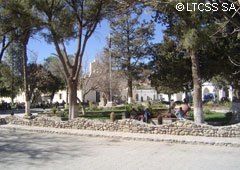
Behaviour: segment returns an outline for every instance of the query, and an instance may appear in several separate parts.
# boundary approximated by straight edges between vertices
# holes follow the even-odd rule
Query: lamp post
[[[109,76],[110,90],[110,102],[112,102],[112,80],[111,82],[112,74],[112,64],[111,49],[111,33],[110,31],[109,38]]]

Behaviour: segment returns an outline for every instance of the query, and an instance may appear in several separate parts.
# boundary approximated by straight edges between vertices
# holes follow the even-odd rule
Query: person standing
[[[151,109],[147,108],[144,113],[144,121],[147,123],[149,123],[150,117],[151,115],[150,110]]]

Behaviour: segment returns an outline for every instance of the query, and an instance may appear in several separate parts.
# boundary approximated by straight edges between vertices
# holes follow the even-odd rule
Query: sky
[[[106,38],[109,34],[110,28],[109,30],[109,25],[107,21],[102,21],[98,26],[93,34],[88,41],[86,47],[83,62],[87,57],[89,61],[89,62],[93,61],[97,53],[101,52],[104,46],[106,46]],[[36,57],[32,57],[38,55],[37,59],[37,63],[42,63],[44,62],[44,58],[46,58],[52,55],[52,54],[56,54],[55,48],[53,44],[49,44],[44,41],[44,39],[39,36],[35,36],[29,41],[28,50],[29,60],[30,62],[35,60],[36,58]],[[67,46],[67,50],[68,54],[74,54],[76,51],[76,47],[77,41],[71,41]]]
[[[107,42],[106,37],[108,37],[110,32],[109,24],[107,20],[103,20],[97,27],[95,31],[88,41],[86,46],[85,53],[84,51],[83,63],[87,63],[84,61],[91,62],[95,59],[97,53],[101,53],[103,50],[103,48],[107,46]],[[44,39],[37,35],[32,38],[31,38],[29,42],[28,49],[29,62],[33,62],[35,61],[38,63],[44,63],[44,59],[52,55],[52,54],[56,54],[55,48],[53,44],[47,44],[44,40]],[[160,24],[156,24],[155,31],[155,37],[153,41],[154,42],[161,42],[163,36],[162,32],[163,28]],[[71,41],[67,46],[67,50],[68,54],[74,54],[76,51],[76,47],[77,41]],[[147,20],[151,19],[151,16],[149,14],[145,13],[142,18],[146,19]]]

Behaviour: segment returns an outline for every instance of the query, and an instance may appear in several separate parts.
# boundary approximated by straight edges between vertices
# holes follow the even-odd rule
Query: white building
[[[66,102],[67,95],[67,91],[66,90],[63,90],[59,91],[55,94],[53,99],[53,103],[57,102],[62,103],[63,101]],[[85,102],[90,101],[94,102],[98,102],[99,100],[98,93],[95,91],[90,91],[85,97]],[[82,97],[81,90],[78,90],[77,93],[78,98],[82,101]]]
[[[138,102],[150,100],[157,101],[168,101],[168,95],[164,94],[158,94],[156,90],[152,89],[133,89],[133,100]],[[224,89],[216,89],[211,83],[207,82],[203,84],[202,89],[202,96],[203,96],[209,93],[215,94],[218,100],[219,100],[223,97],[228,97],[231,101],[233,96],[232,87],[230,86]],[[59,91],[55,94],[53,99],[53,103],[57,102],[62,103],[63,101],[66,102],[66,96],[67,98],[66,90],[63,90]],[[90,91],[86,96],[85,98],[85,102],[90,101],[95,102],[99,102],[99,97],[100,99],[99,93],[95,91]],[[185,93],[181,92],[171,96],[171,99],[175,101],[182,101],[185,97]],[[20,93],[14,100],[15,103],[23,103],[25,98],[25,97],[24,93]],[[127,89],[123,89],[121,98],[124,100],[127,100]],[[11,98],[7,97],[2,97],[0,100],[3,101],[10,103],[11,102]],[[45,95],[42,95],[42,99],[41,100],[50,102],[50,98]],[[78,90],[77,95],[80,100],[82,100],[81,96],[81,92],[82,91]]]

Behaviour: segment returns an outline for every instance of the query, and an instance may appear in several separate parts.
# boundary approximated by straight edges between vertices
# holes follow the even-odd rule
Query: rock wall
[[[34,126],[47,127],[59,128],[76,129],[81,129],[101,131],[112,131],[136,133],[157,134],[183,135],[199,136],[214,137],[240,137],[240,123],[235,125],[227,126],[213,126],[202,124],[197,124],[193,122],[188,120],[182,121],[178,121],[170,124],[164,125],[152,125],[130,119],[120,120],[113,122],[106,121],[94,120],[83,118],[78,118],[68,121],[57,121],[51,118],[41,117],[37,117],[33,119],[25,119],[20,117],[14,116],[10,116],[5,118],[5,123],[20,125]]]
[[[240,102],[233,102],[232,105],[232,111],[233,115],[232,116],[231,123],[239,123],[240,121]]]

